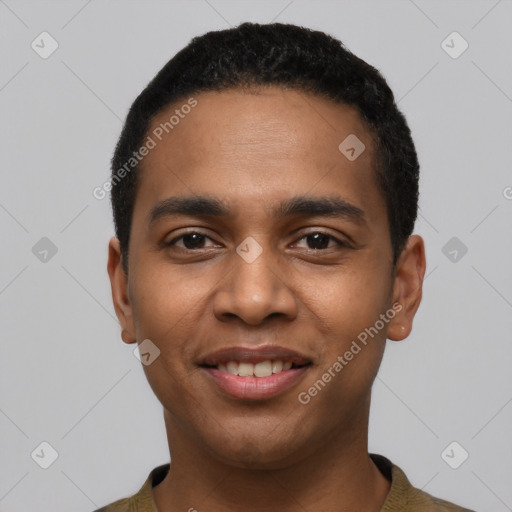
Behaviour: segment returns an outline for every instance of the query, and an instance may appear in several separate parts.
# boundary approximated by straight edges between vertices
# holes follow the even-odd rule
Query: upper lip
[[[271,360],[279,360],[285,362],[290,362],[296,365],[304,365],[312,362],[310,359],[296,351],[282,347],[273,345],[267,345],[258,347],[247,347],[241,346],[224,348],[208,354],[200,360],[200,365],[207,366],[217,366],[220,364],[226,364],[231,361],[251,363],[256,364],[260,362]]]

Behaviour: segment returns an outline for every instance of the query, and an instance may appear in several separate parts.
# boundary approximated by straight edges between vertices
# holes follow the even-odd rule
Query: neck
[[[348,433],[335,433],[308,456],[278,469],[248,469],[226,464],[199,447],[172,423],[170,415],[166,413],[165,418],[172,458],[169,472],[165,478],[152,492],[159,511],[172,512],[180,510],[191,510],[215,512],[238,509],[242,504],[245,512],[255,512],[274,510],[289,512],[299,510],[325,510],[371,512],[380,511],[390,488],[390,482],[382,475],[368,455],[367,444],[367,417],[365,422],[366,428],[354,429]]]

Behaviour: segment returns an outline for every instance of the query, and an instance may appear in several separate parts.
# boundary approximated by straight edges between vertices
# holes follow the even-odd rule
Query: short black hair
[[[417,214],[418,202],[419,163],[409,127],[404,116],[398,109],[392,91],[379,71],[346,49],[342,42],[322,32],[294,25],[277,23],[269,24],[243,23],[234,28],[210,32],[192,39],[190,43],[169,60],[134,101],[129,111],[112,159],[111,196],[116,234],[120,242],[124,272],[128,274],[128,250],[140,165],[135,163],[131,172],[118,173],[141,147],[153,118],[166,107],[195,93],[206,91],[218,91],[256,86],[282,86],[324,97],[336,103],[342,103],[353,107],[358,111],[374,142],[376,153],[374,165],[378,183],[386,202],[394,265],[413,230]]]

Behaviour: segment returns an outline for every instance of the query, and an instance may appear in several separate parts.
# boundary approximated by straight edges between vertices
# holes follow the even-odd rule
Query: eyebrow
[[[282,218],[296,216],[315,216],[338,217],[360,223],[365,220],[365,215],[363,210],[339,197],[296,196],[282,202],[273,209],[272,214],[275,218]],[[229,217],[232,213],[220,199],[204,196],[185,196],[183,197],[169,197],[156,204],[152,209],[149,215],[149,226],[153,225],[161,218],[180,215],[187,216],[206,217],[210,216],[219,217]]]

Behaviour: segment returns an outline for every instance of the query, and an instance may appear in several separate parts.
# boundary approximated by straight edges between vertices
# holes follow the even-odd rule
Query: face
[[[167,429],[220,461],[243,467],[283,467],[314,452],[334,439],[348,443],[366,435],[371,386],[382,358],[386,337],[397,340],[408,336],[420,297],[424,266],[423,246],[420,237],[411,237],[394,270],[385,201],[375,181],[373,140],[355,110],[309,94],[277,88],[261,88],[248,92],[234,90],[196,94],[194,109],[179,109],[187,100],[161,111],[147,132],[157,143],[143,161],[131,228],[128,277],[122,273],[118,240],[111,239],[108,267],[116,310],[126,344],[148,340],[161,352],[152,363],[143,367],[152,388],[165,409]],[[345,154],[337,147],[352,133],[366,146],[355,160],[349,147]],[[160,128],[178,109],[182,114],[168,134]]]

